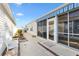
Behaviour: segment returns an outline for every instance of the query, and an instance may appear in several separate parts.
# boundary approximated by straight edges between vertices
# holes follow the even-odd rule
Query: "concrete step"
[[[69,48],[59,44],[60,45],[51,43],[45,41],[45,43],[41,41],[42,42],[39,41],[38,43],[42,46],[48,50],[56,56],[78,56],[79,55],[79,51],[75,51],[75,50]]]

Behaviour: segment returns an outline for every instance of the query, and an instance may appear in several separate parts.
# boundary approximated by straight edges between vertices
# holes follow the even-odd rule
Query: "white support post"
[[[37,35],[38,30],[37,27],[37,22],[36,24],[36,37]]]
[[[68,15],[68,48],[70,46],[69,43],[69,13],[67,13]]]
[[[49,20],[47,18],[47,41],[49,38]]]
[[[58,41],[58,18],[59,17],[55,16],[54,23],[54,40],[56,44]]]

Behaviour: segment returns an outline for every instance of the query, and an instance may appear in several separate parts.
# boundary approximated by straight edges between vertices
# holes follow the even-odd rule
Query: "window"
[[[74,29],[73,27],[73,33],[78,34],[79,34],[79,20],[75,20],[73,25]]]
[[[45,18],[45,20],[38,22],[37,25],[38,36],[45,38],[47,38],[47,20]]]
[[[66,22],[68,21],[64,22],[64,26],[65,24],[64,28],[64,32],[67,33],[68,33],[68,22]]]
[[[73,33],[73,21],[70,21],[69,24],[69,33]]]
[[[58,42],[60,43],[64,43],[62,44],[68,45],[68,23],[67,18],[67,14],[62,14],[64,15],[59,15],[58,18]]]
[[[73,23],[71,24],[68,25],[73,27],[71,28],[73,29],[70,29],[69,41],[69,45],[72,47],[78,48],[79,50],[79,10],[74,10],[76,11],[70,12],[69,16],[69,20]],[[71,32],[72,30],[72,34]]]
[[[30,31],[33,31],[33,27],[32,28],[31,26]]]
[[[44,38],[47,38],[47,23],[46,20],[42,21],[43,23],[42,27],[43,25],[42,29],[43,27],[43,32],[42,33]]]
[[[42,38],[42,22],[38,22],[37,25],[38,36],[41,36]]]
[[[53,40],[54,38],[54,21],[50,21],[49,24],[49,39]]]
[[[64,43],[62,44],[68,45],[68,44],[70,45],[69,46],[79,49],[79,10],[75,10],[75,11],[69,13],[69,34],[68,33],[68,21],[67,16],[68,14],[65,14],[58,16],[58,25],[59,29],[58,34],[59,32],[58,39],[59,37],[58,42],[60,43]],[[69,36],[69,43],[68,42],[68,34]]]

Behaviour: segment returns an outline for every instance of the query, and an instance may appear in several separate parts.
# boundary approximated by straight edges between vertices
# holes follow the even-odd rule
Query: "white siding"
[[[0,54],[1,56],[3,52],[7,46],[4,44],[6,44],[8,39],[7,40],[7,35],[11,37],[12,39],[13,31],[13,30],[15,26],[11,19],[12,18],[8,18],[10,17],[6,14],[8,13],[5,13],[6,9],[5,10],[4,12],[4,8],[2,7],[5,7],[1,5],[3,4],[0,4]],[[6,4],[5,6],[6,8]]]

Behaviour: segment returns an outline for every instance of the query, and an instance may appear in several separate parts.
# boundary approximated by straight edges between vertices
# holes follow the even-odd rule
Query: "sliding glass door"
[[[41,37],[42,37],[42,22],[38,22],[37,25],[37,35]]]
[[[42,21],[39,21],[37,24],[37,32],[38,36],[45,38],[47,38],[47,20],[46,19]]]
[[[72,21],[68,23],[73,23],[68,25],[73,27],[71,28],[73,29],[70,29],[69,33],[70,31],[69,37],[70,41],[69,39],[69,45],[72,47],[78,48],[79,50],[79,10],[75,10],[75,11],[69,13],[69,20]]]
[[[62,43],[69,46],[79,49],[79,10],[74,10],[76,11],[69,12],[69,21],[68,18],[68,13],[64,14],[58,16],[58,42],[61,43]],[[68,29],[69,26],[69,31]]]
[[[64,15],[59,15],[58,18],[58,42],[61,43],[68,45],[68,23],[67,18],[67,14],[62,14]]]
[[[48,27],[49,31],[49,39],[54,40],[54,21],[49,21],[49,29]]]

